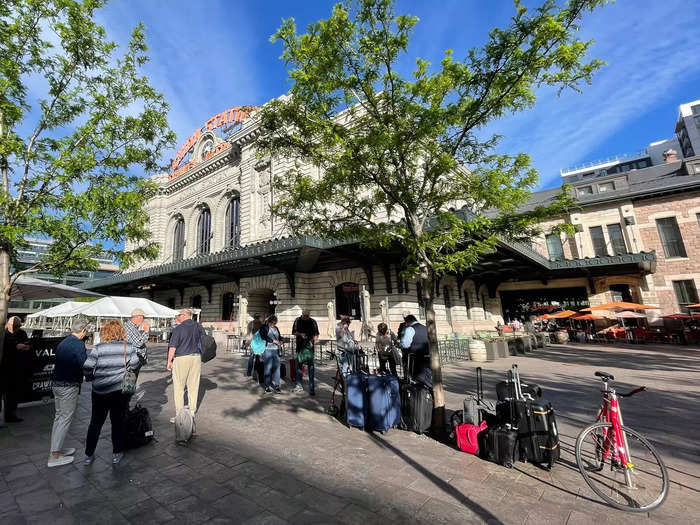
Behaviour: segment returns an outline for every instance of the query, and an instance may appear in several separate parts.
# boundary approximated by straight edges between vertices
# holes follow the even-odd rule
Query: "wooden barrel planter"
[[[471,339],[469,346],[469,352],[471,360],[477,362],[484,362],[488,361],[487,356],[486,346],[483,340],[476,339]]]
[[[563,344],[569,341],[569,337],[567,332],[565,331],[559,331],[555,332],[555,337],[556,343],[561,344]]]

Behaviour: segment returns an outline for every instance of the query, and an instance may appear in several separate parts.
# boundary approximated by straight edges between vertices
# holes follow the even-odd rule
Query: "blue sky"
[[[679,104],[700,98],[700,10],[696,0],[618,0],[585,18],[581,37],[595,39],[591,54],[608,62],[582,94],[570,92],[561,95],[542,90],[536,108],[493,124],[488,130],[504,135],[502,151],[529,153],[541,176],[541,188],[560,185],[559,169],[578,163],[641,149],[651,142],[672,137]],[[210,116],[234,105],[258,105],[288,90],[284,64],[279,58],[282,46],[269,43],[269,37],[278,28],[283,18],[294,17],[299,27],[328,16],[334,1],[310,0],[286,1],[276,0],[240,1],[114,0],[98,17],[107,29],[109,37],[124,45],[133,26],[141,20],[146,24],[151,60],[145,69],[155,87],[162,91],[171,105],[170,123],[181,143]],[[491,28],[507,24],[514,8],[509,0],[397,0],[397,12],[414,14],[420,18],[409,51],[410,64],[417,55],[437,64],[447,48],[452,48],[456,57],[462,57],[470,47],[483,45]]]

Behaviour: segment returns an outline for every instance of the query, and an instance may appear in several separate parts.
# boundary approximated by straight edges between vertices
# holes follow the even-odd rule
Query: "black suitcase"
[[[518,429],[519,446],[521,457],[529,462],[542,465],[547,469],[551,469],[554,463],[558,461],[560,457],[559,439],[554,410],[550,402],[531,402],[527,401],[526,412]]]
[[[525,399],[522,392],[518,367],[514,363],[510,375],[513,380],[516,399],[503,403],[510,403],[510,417],[518,433],[519,452],[521,460],[542,465],[549,469],[559,460],[560,454],[558,432],[554,411],[551,403],[541,399],[536,400]]]
[[[413,370],[413,364],[414,356],[410,353],[407,357],[407,366],[404,372],[404,378],[400,383],[401,411],[401,427],[405,430],[409,430],[421,434],[427,432],[430,428],[432,424],[433,400],[432,389],[421,383],[415,381],[408,370]]]
[[[400,390],[401,398],[401,419],[403,428],[420,434],[427,432],[430,428],[432,423],[433,397],[431,390],[422,384],[402,381]]]
[[[518,439],[518,433],[516,430],[502,426],[488,428],[485,432],[480,432],[479,437],[482,442],[479,445],[479,449],[483,458],[511,469],[513,464],[518,461],[519,456]]]

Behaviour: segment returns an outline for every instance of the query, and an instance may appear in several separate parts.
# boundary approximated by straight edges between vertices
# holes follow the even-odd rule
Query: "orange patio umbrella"
[[[592,314],[586,314],[571,318],[574,320],[583,321],[587,321],[604,320],[605,318],[601,316],[597,316]]]
[[[587,311],[606,310],[614,311],[619,310],[637,310],[658,309],[661,307],[621,301],[617,301],[615,302],[608,303],[601,305],[592,307],[583,310]]]
[[[672,314],[661,316],[661,318],[666,319],[672,319],[687,320],[692,319],[690,315],[678,313],[673,313],[675,314]]]
[[[577,312],[569,310],[564,310],[564,311],[554,314],[550,315],[550,318],[555,319],[562,319],[569,318],[575,315],[577,315]]]
[[[696,309],[696,308],[700,309],[700,303],[697,304],[689,305],[688,308]]]

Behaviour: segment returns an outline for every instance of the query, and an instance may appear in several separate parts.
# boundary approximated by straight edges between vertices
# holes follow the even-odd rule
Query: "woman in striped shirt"
[[[126,332],[121,322],[116,320],[105,323],[100,330],[100,343],[95,346],[88,356],[84,366],[86,380],[92,382],[92,412],[86,442],[86,464],[92,463],[100,432],[108,414],[112,425],[113,464],[119,463],[123,456],[125,437],[124,425],[130,396],[122,392],[122,381],[127,368],[134,368],[140,363],[135,347],[126,342]]]

